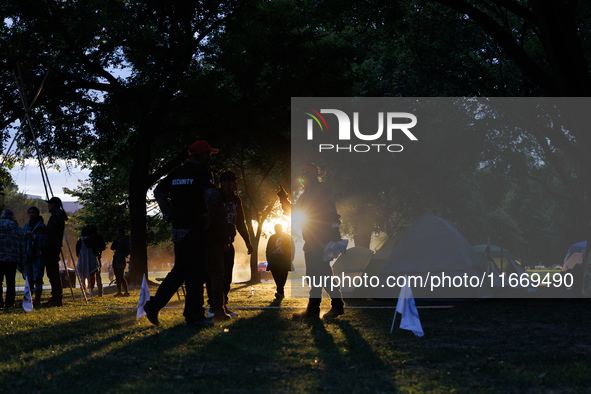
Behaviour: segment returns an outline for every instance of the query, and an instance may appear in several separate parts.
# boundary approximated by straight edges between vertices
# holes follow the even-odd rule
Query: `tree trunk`
[[[368,228],[366,231],[357,230],[356,234],[354,236],[354,240],[356,248],[358,246],[364,247],[369,249],[370,248],[371,240],[371,232]]]
[[[129,182],[130,187],[129,198],[130,224],[130,237],[131,251],[129,273],[129,282],[133,285],[141,285],[143,276],[148,273],[147,260],[147,222],[146,195],[149,187],[148,183],[149,171],[149,149],[150,143],[148,137],[144,138],[139,138],[136,146]]]
[[[255,238],[251,243],[252,244],[253,250],[250,256],[250,264],[251,278],[250,283],[260,283],[260,274],[258,270],[258,248],[259,240]]]
[[[355,246],[360,246],[370,248],[371,237],[373,230],[373,226],[375,214],[374,210],[370,206],[364,205],[360,206],[356,214],[355,232],[354,237]]]
[[[260,275],[258,271],[258,248],[260,235],[257,229],[256,236],[252,225],[252,221],[250,217],[250,210],[248,210],[248,214],[246,211],[245,213],[247,229],[252,238],[251,237],[252,252],[250,256],[250,271],[251,275],[250,279],[248,283],[260,283]]]

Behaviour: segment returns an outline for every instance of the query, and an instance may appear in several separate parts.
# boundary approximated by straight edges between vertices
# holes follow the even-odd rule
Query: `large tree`
[[[126,178],[123,192],[116,195],[129,201],[134,265],[145,271],[146,220],[146,193],[157,180],[186,157],[186,146],[200,137],[229,153],[222,167],[248,168],[241,191],[254,219],[263,220],[271,197],[260,199],[252,187],[259,185],[268,195],[276,180],[273,154],[288,156],[290,96],[589,96],[589,3],[573,1],[545,2],[448,0],[401,2],[378,0],[359,1],[265,2],[227,2],[166,3],[130,1],[70,2],[13,0],[1,5],[5,16],[0,37],[0,49],[10,56],[2,63],[3,99],[4,126],[23,116],[12,73],[18,61],[29,101],[47,74],[43,90],[32,113],[45,157],[77,157],[103,170],[112,169],[112,177]],[[550,197],[554,203],[543,206],[552,215],[540,218],[536,225],[549,223],[562,215],[569,204],[578,206],[586,219],[577,224],[576,234],[584,233],[589,216],[589,142],[584,123],[578,122],[565,129],[539,128],[521,150],[504,149],[496,143],[510,141],[513,133],[468,135],[457,129],[452,137],[433,131],[432,139],[407,160],[398,160],[383,185],[368,185],[367,178],[348,199],[350,206],[364,205],[363,214],[354,209],[344,223],[351,233],[359,233],[360,218],[373,218],[362,230],[386,229],[412,219],[426,210],[442,213],[476,234],[495,230],[485,222],[501,222],[512,213],[526,213],[512,196],[519,192],[535,192],[528,200],[532,205]],[[329,173],[335,186],[364,176],[353,169]],[[527,160],[529,147],[547,164],[543,169]],[[572,190],[571,202],[552,193]],[[513,226],[517,235],[535,233]],[[506,186],[491,185],[491,179],[503,180]],[[30,139],[21,138],[21,146],[31,146]],[[330,169],[332,162],[320,163]],[[256,183],[263,178],[272,182]]]
[[[590,30],[591,6],[588,2],[575,1],[529,2],[498,0],[479,1],[461,0],[437,0],[441,7],[426,18],[442,18],[445,12],[445,19],[483,34],[491,48],[498,50],[498,56],[488,59],[491,68],[496,69],[499,77],[490,83],[508,90],[499,90],[500,95],[563,97],[587,97],[591,95],[591,61]],[[523,167],[522,176],[535,180],[543,186],[542,190],[552,190],[550,185],[545,183],[557,177],[563,185],[563,189],[573,193],[573,198],[561,197],[571,204],[575,204],[586,220],[573,223],[581,237],[585,235],[591,214],[591,135],[585,122],[575,114],[582,108],[572,108],[572,114],[568,107],[562,107],[562,117],[565,128],[543,127],[529,129],[531,139],[538,145],[541,158],[553,169],[553,177],[539,177],[531,172],[532,167]],[[462,64],[468,71],[473,63],[469,57],[464,57]],[[500,77],[509,73],[516,74],[518,78],[509,79]],[[476,76],[472,76],[474,81],[481,80]],[[548,197],[553,198],[552,193],[547,193]],[[527,156],[527,150],[521,153]]]
[[[225,134],[234,131],[233,144],[221,144],[227,148],[220,153],[220,160],[242,176],[239,185],[254,251],[250,258],[251,280],[258,281],[257,263],[259,258],[257,248],[263,235],[263,226],[278,210],[276,193],[279,185],[290,188],[290,101],[293,96],[338,95],[351,95],[353,74],[351,67],[356,51],[347,38],[356,35],[359,30],[343,24],[339,17],[323,18],[325,8],[332,1],[300,2],[280,0],[271,2],[263,1],[253,2],[228,22],[225,29],[212,40],[211,52],[207,58],[213,68],[210,76],[217,80],[225,111],[233,117],[230,123],[221,118],[215,127]]]
[[[19,119],[22,114],[16,93],[17,87],[9,81],[18,63],[20,81],[28,88],[26,92],[29,99],[47,74],[44,86],[33,113],[43,155],[50,158],[80,158],[89,162],[112,165],[113,176],[127,175],[128,184],[129,215],[132,238],[132,281],[137,281],[147,269],[146,242],[146,194],[154,183],[182,160],[187,153],[180,148],[190,144],[195,138],[207,136],[208,132],[196,132],[183,123],[188,112],[201,112],[204,117],[208,108],[189,108],[184,100],[184,88],[201,75],[206,67],[202,59],[203,49],[211,35],[236,11],[239,3],[228,1],[181,2],[103,1],[19,1],[6,1],[1,8],[4,18],[0,43],[2,52],[9,55],[2,65],[3,77],[13,94],[5,104],[8,122]],[[126,161],[129,166],[126,171],[118,173],[115,165]],[[112,155],[113,148],[126,156],[125,161]],[[21,146],[31,145],[30,137],[22,137]]]
[[[365,214],[359,214],[359,209],[350,210],[348,231],[356,232],[362,218],[373,218],[369,228],[387,229],[412,220],[425,211],[437,212],[451,219],[477,242],[486,242],[486,234],[517,240],[525,254],[535,259],[544,258],[542,253],[566,247],[566,233],[576,240],[585,236],[591,212],[589,194],[591,185],[589,160],[591,145],[585,124],[562,108],[563,127],[538,127],[519,132],[508,130],[474,133],[458,130],[441,134],[435,129],[423,138],[413,157],[397,157],[388,169],[372,180],[382,184],[378,187],[367,180],[368,175],[351,168],[334,173],[340,167],[326,158],[321,164],[329,170],[328,180],[338,189],[349,189],[354,195],[343,200],[343,206],[358,206],[363,202]],[[350,44],[359,51],[352,68],[359,77],[352,95],[373,96],[589,96],[590,56],[589,2],[571,1],[547,2],[442,0],[438,1],[386,2],[369,1],[372,17],[364,34],[351,37]],[[554,242],[546,242],[553,232]],[[362,20],[366,14],[361,13],[357,21]],[[537,162],[530,159],[534,151]]]
[[[498,0],[479,1],[459,0],[437,0],[445,8],[453,10],[452,17],[467,26],[474,26],[486,34],[490,41],[500,52],[493,67],[498,67],[505,62],[522,81],[521,89],[513,91],[522,96],[570,97],[589,97],[591,93],[591,3],[574,0],[529,2]],[[558,103],[562,127],[556,127],[549,123],[542,127],[533,127],[528,130],[528,137],[536,146],[537,155],[545,164],[543,171],[537,166],[518,166],[521,171],[514,174],[529,182],[534,182],[545,197],[561,205],[564,212],[577,212],[570,215],[571,234],[578,240],[591,237],[589,230],[591,221],[591,134],[586,120],[581,115],[586,109],[588,101],[581,100]],[[515,152],[509,149],[502,152],[514,157]],[[520,155],[527,157],[529,151],[523,150]],[[508,159],[505,163],[514,164],[516,160]]]

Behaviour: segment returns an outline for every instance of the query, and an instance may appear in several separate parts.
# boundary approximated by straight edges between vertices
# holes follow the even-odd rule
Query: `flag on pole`
[[[29,312],[33,311],[32,299],[29,284],[28,279],[25,275],[25,279],[24,296],[23,303],[22,305],[25,312]]]
[[[398,300],[392,324],[390,333],[392,333],[397,312],[401,314],[401,319],[400,328],[412,331],[417,337],[422,337],[424,334],[420,321],[411,288],[410,287],[407,276],[405,274],[406,284],[403,288],[402,286]]]
[[[141,289],[138,305],[137,314],[136,318],[138,319],[143,316],[147,316],[144,310],[144,306],[146,302],[146,301],[150,299],[150,293],[145,274],[144,273]]]

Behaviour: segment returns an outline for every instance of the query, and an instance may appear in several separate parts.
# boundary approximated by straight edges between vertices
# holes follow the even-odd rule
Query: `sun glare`
[[[303,212],[299,211],[292,211],[291,217],[292,233],[297,233],[297,234],[301,233],[301,227],[303,223],[305,220],[305,215]]]

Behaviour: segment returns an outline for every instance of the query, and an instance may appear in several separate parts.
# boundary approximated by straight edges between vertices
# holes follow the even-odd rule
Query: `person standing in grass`
[[[22,266],[25,261],[25,241],[23,231],[14,218],[14,212],[10,209],[5,209],[0,216],[0,307],[12,308],[14,306],[16,290],[15,288],[16,272],[17,266]],[[6,300],[3,299],[3,283],[5,277],[6,279]]]
[[[128,289],[128,285],[124,275],[125,267],[126,269],[127,260],[126,260],[130,253],[130,242],[129,238],[126,234],[126,231],[124,227],[117,228],[116,236],[111,245],[111,249],[115,252],[113,256],[112,266],[115,276],[118,293],[115,294],[115,297],[129,297]],[[123,288],[124,293],[121,292]]]
[[[275,298],[279,300],[285,298],[284,288],[288,275],[289,271],[291,271],[291,257],[293,254],[293,242],[290,235],[284,232],[281,224],[276,224],[274,228],[275,233],[269,237],[266,249],[266,256],[268,264],[267,268],[271,273],[276,283],[277,291],[275,294]]]
[[[49,307],[55,307],[62,306],[63,291],[61,281],[59,274],[59,264],[62,245],[62,240],[64,235],[65,223],[68,218],[64,210],[61,199],[57,197],[52,197],[48,202],[48,210],[51,215],[46,226],[46,233],[42,244],[43,256],[43,260],[46,271],[51,287],[51,298],[43,305]]]
[[[218,149],[211,148],[205,140],[198,140],[190,146],[188,160],[182,165],[174,170],[158,184],[153,192],[165,220],[170,221],[172,225],[172,240],[174,244],[175,261],[172,269],[165,278],[155,294],[144,304],[144,310],[149,321],[155,325],[159,324],[158,313],[169,301],[185,281],[186,291],[184,314],[187,325],[198,327],[210,326],[214,323],[205,317],[203,307],[203,285],[206,281],[208,264],[206,234],[209,223],[205,198],[206,190],[213,188],[212,171],[210,167],[211,155],[217,153]]]
[[[98,263],[96,247],[96,241],[93,236],[92,230],[88,225],[81,230],[81,238],[77,241],[76,248],[76,254],[78,258],[77,267],[80,279],[87,288],[89,297],[94,296],[94,290],[98,268]]]
[[[223,233],[226,218],[223,199],[219,189],[211,188],[207,189],[204,194],[209,224],[205,235],[206,239],[207,268],[206,289],[208,298],[209,310],[207,317],[212,319],[215,322],[220,322],[231,319],[231,315],[227,314],[224,308],[224,273],[225,269],[224,260],[224,249],[227,245],[227,241],[223,235]]]
[[[223,291],[224,295],[223,304],[223,308],[225,313],[232,317],[236,317],[238,314],[228,309],[228,296],[231,286],[232,281],[235,256],[235,250],[233,244],[237,233],[240,234],[244,241],[247,249],[247,254],[251,254],[253,249],[250,242],[250,238],[245,221],[244,211],[241,199],[237,194],[237,180],[239,179],[233,171],[227,170],[220,175],[220,187],[218,190],[222,198],[223,204],[224,218],[219,234],[223,249]]]
[[[29,221],[24,225],[23,229],[26,245],[26,258],[24,268],[26,277],[29,283],[29,288],[34,295],[33,306],[39,306],[42,294],[44,270],[42,258],[42,250],[41,246],[45,235],[45,224],[38,208],[33,206],[28,211]]]
[[[104,238],[98,233],[98,228],[94,225],[89,225],[90,232],[94,242],[93,250],[96,254],[98,265],[98,269],[96,273],[96,282],[98,290],[98,296],[101,297],[103,296],[103,286],[101,274],[102,262],[102,253],[106,248],[106,243]]]
[[[300,169],[297,181],[302,185],[303,191],[293,209],[300,211],[304,214],[305,219],[302,225],[302,236],[305,243],[303,248],[304,252],[306,271],[306,275],[310,277],[324,278],[333,276],[333,272],[329,261],[324,260],[324,250],[331,241],[337,242],[341,240],[339,231],[340,219],[332,194],[326,184],[318,181],[323,175],[315,164],[304,164]],[[294,314],[293,318],[315,318],[319,317],[322,292],[323,288],[311,285],[308,304],[304,312]],[[333,289],[329,286],[323,287],[331,298],[331,308],[322,318],[334,318],[344,313],[344,302],[339,288]],[[277,193],[285,215],[291,215],[292,206],[284,189],[280,188],[279,192]]]

